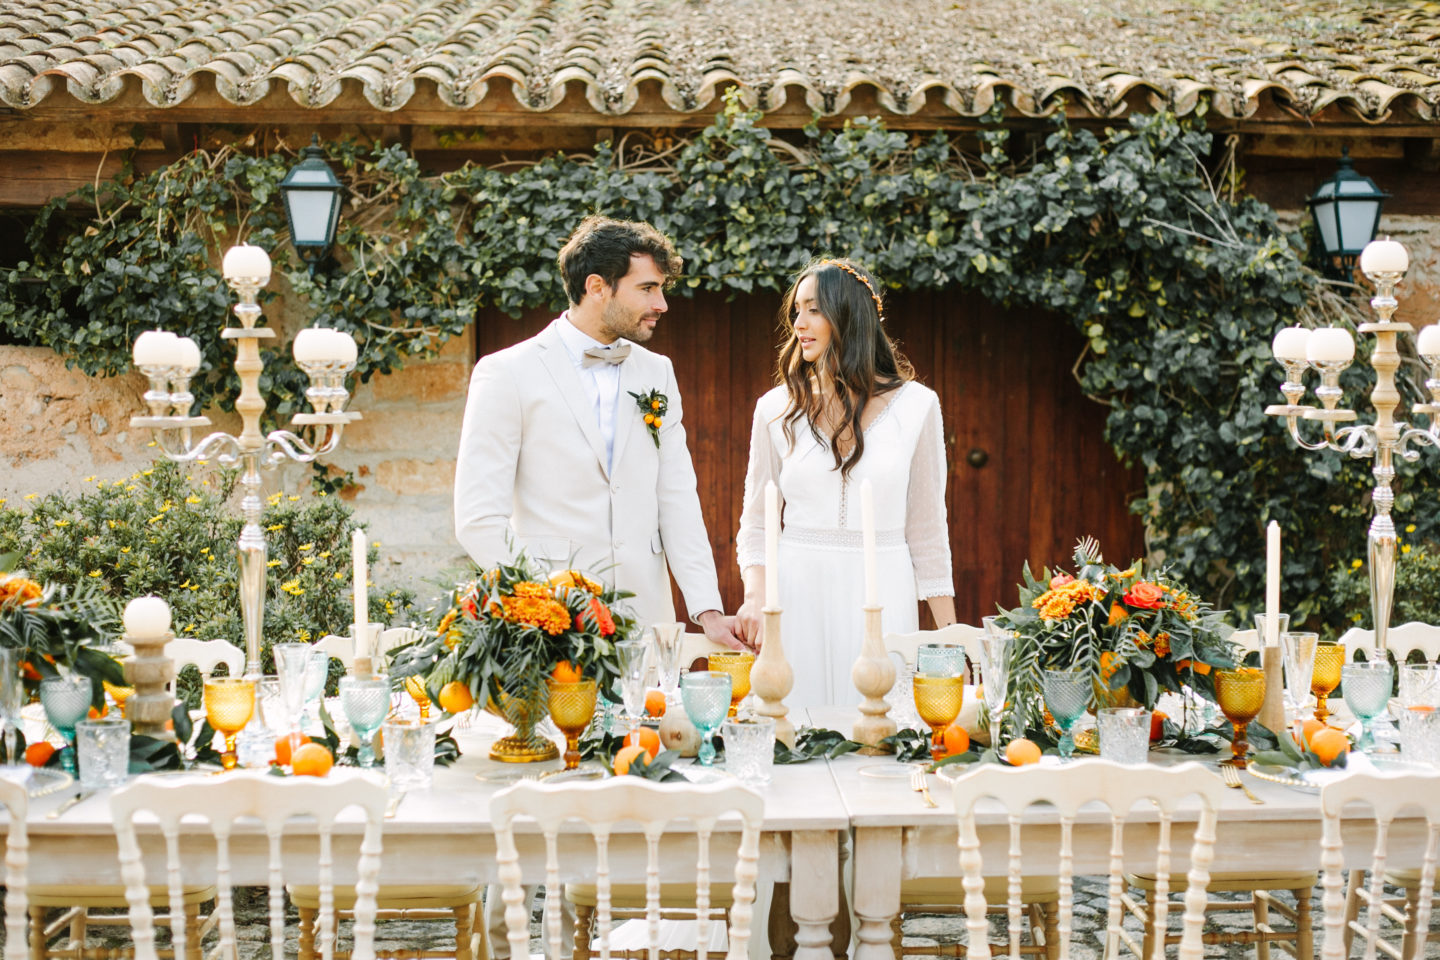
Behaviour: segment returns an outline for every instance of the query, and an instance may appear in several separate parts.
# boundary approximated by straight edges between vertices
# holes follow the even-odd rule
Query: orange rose
[[[1126,604],[1132,607],[1147,609],[1158,609],[1164,606],[1165,591],[1163,587],[1153,583],[1141,581],[1135,584],[1124,594],[1123,599]]]
[[[1074,582],[1074,577],[1065,573],[1060,573],[1052,577],[1049,583],[1050,589],[1055,589],[1061,586]]]
[[[1112,603],[1107,624],[1109,626],[1113,626],[1128,618],[1128,614],[1119,603]]]
[[[610,636],[616,632],[616,625],[610,612],[598,598],[591,597],[588,612],[601,636]],[[581,631],[585,629],[585,613],[575,615],[575,629]]]

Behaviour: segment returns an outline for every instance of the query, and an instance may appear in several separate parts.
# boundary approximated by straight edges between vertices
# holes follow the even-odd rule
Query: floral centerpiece
[[[1100,706],[1139,702],[1152,709],[1161,691],[1180,693],[1183,687],[1214,701],[1213,671],[1235,667],[1235,651],[1220,615],[1163,567],[1147,571],[1142,560],[1122,570],[1103,561],[1097,542],[1088,537],[1077,544],[1073,557],[1074,573],[1046,568],[1041,579],[1033,576],[1027,563],[1019,589],[1020,607],[1003,613],[1000,623],[1016,633],[1007,698],[1013,705],[1020,730],[1043,730],[1042,674],[1045,669],[1083,668],[1091,672]]]
[[[578,570],[545,571],[522,553],[512,563],[499,565],[456,587],[428,639],[396,652],[392,667],[393,676],[422,675],[433,700],[447,684],[462,683],[473,701],[499,714],[516,726],[516,735],[498,743],[491,756],[509,760],[535,759],[539,753],[554,756],[554,746],[533,734],[533,726],[544,714],[548,679],[594,679],[604,691],[620,676],[615,645],[632,634],[635,624],[622,602],[634,594],[609,588]]]
[[[35,695],[43,678],[59,676],[62,669],[92,678],[93,700],[97,707],[104,705],[103,681],[124,685],[123,671],[117,661],[100,647],[112,640],[119,619],[116,602],[85,585],[73,588],[55,584],[43,585],[19,571],[0,573],[0,648],[17,650],[19,666],[27,691]],[[8,566],[13,557],[0,558],[0,566]]]

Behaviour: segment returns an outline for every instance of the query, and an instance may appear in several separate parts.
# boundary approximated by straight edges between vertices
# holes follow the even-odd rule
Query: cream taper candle
[[[1280,583],[1281,567],[1281,535],[1278,521],[1271,520],[1267,528],[1266,603],[1266,635],[1263,639],[1264,645],[1279,644]]]
[[[352,533],[352,549],[354,592],[354,621],[356,628],[356,655],[368,655],[368,651],[361,651],[358,646],[363,642],[361,638],[367,635],[368,617],[368,571],[366,537],[364,530],[358,529]]]
[[[778,489],[773,481],[769,481],[766,486],[765,495],[766,568],[764,609],[779,609],[778,580],[778,542],[780,527]]]
[[[878,606],[878,595],[875,522],[874,515],[873,488],[868,478],[861,483],[861,512],[865,583],[865,606],[870,607]]]

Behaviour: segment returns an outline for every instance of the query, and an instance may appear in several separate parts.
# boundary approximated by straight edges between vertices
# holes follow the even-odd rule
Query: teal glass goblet
[[[339,689],[342,708],[348,721],[360,740],[357,762],[360,767],[373,767],[376,761],[373,742],[375,734],[389,714],[391,702],[391,687],[387,674],[360,676],[347,676],[340,679]]]
[[[1042,687],[1045,705],[1062,732],[1062,738],[1057,746],[1061,758],[1070,758],[1074,749],[1073,727],[1089,706],[1093,692],[1092,673],[1082,668],[1066,669],[1048,669],[1043,672]]]
[[[699,732],[700,738],[698,761],[703,766],[713,766],[716,754],[713,743],[713,735],[727,717],[731,701],[731,677],[727,674],[709,671],[693,671],[681,677],[681,696],[686,713]]]
[[[87,676],[73,675],[68,677],[55,677],[42,680],[40,687],[41,703],[49,721],[66,741],[67,749],[62,752],[61,759],[62,768],[72,776],[77,773],[74,746],[76,723],[87,716],[92,703],[92,680]]]
[[[1341,671],[1344,700],[1356,718],[1361,722],[1362,731],[1355,748],[1360,751],[1369,751],[1374,749],[1374,739],[1372,729],[1373,720],[1386,710],[1392,689],[1394,671],[1388,661],[1379,660],[1345,664]]]
[[[960,644],[940,643],[924,643],[917,648],[916,657],[915,672],[920,675],[936,677],[950,677],[962,675],[966,673],[967,659],[963,648]]]

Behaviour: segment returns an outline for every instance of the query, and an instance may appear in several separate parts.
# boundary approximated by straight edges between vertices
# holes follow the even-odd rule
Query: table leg
[[[896,960],[892,944],[892,919],[899,914],[901,875],[901,827],[875,827],[855,829],[855,910],[859,923],[858,939],[855,960]]]
[[[791,855],[790,911],[795,923],[795,960],[833,960],[831,952],[831,926],[839,911],[838,882],[839,870],[837,833],[833,831],[796,831],[792,834]]]

